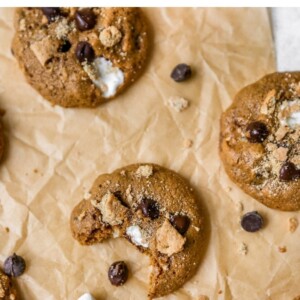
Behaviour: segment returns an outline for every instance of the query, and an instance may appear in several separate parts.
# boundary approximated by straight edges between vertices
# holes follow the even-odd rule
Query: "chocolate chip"
[[[153,200],[149,198],[143,198],[140,203],[140,209],[141,209],[144,216],[148,217],[153,220],[159,217],[159,209],[157,204],[156,201]]]
[[[248,125],[246,129],[247,131],[247,138],[249,142],[254,143],[262,143],[267,137],[269,133],[269,132],[265,124],[259,121],[256,121],[249,124]]]
[[[247,213],[244,215],[243,216],[241,221],[241,225],[244,230],[248,232],[255,232],[262,228],[263,224],[263,219],[261,215],[258,212],[254,211],[252,212]]]
[[[41,9],[43,13],[47,18],[49,23],[54,22],[57,17],[62,15],[61,11],[59,7],[43,7],[45,8],[41,8]]]
[[[192,74],[191,68],[189,65],[182,63],[183,64],[178,64],[173,70],[171,74],[171,78],[175,81],[177,82],[181,82],[186,80],[190,78]]]
[[[170,221],[173,226],[179,233],[183,235],[188,229],[190,224],[190,220],[187,216],[181,215],[171,215],[170,217]]]
[[[114,262],[109,268],[108,273],[108,277],[112,285],[119,286],[123,285],[127,280],[128,278],[128,269],[126,263],[123,261],[116,261],[118,262]]]
[[[300,178],[300,170],[298,170],[294,164],[290,162],[285,162],[281,167],[279,173],[279,179],[282,181],[291,181]]]
[[[76,48],[76,51],[75,51],[77,59],[82,63],[82,62],[86,61],[91,62],[93,61],[95,57],[95,53],[91,45],[87,42],[86,42],[82,41],[84,42],[79,42]]]
[[[75,15],[75,20],[76,26],[78,30],[83,31],[91,29],[95,26],[96,22],[96,16],[93,11],[93,10],[89,8],[85,8],[85,9],[78,10]]]
[[[64,40],[60,45],[58,49],[58,52],[62,52],[63,53],[68,52],[71,47],[71,43],[67,40]]]
[[[16,277],[17,277],[23,274],[25,270],[26,266],[25,260],[20,256],[19,256],[14,253],[13,255],[8,257],[4,262],[4,273],[9,276]]]

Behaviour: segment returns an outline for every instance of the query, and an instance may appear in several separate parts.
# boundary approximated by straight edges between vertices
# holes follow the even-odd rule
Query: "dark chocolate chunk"
[[[25,270],[26,266],[25,260],[20,256],[19,256],[14,253],[13,255],[8,257],[4,262],[4,273],[9,276],[16,277],[17,277],[23,274]]]
[[[294,164],[290,162],[285,162],[281,167],[279,173],[279,179],[282,181],[291,181],[300,178],[300,170],[298,170]]]
[[[153,200],[149,198],[143,198],[141,202],[140,203],[140,209],[141,209],[144,216],[148,217],[153,220],[159,217],[159,209],[157,204],[156,201]]]
[[[108,274],[109,279],[112,285],[119,286],[123,285],[127,280],[128,278],[128,269],[126,263],[123,261],[118,261],[116,262],[115,262],[109,267]]]
[[[252,212],[247,213],[242,217],[241,221],[241,225],[244,230],[248,232],[255,232],[262,228],[263,224],[263,219],[261,215],[258,212],[254,211]]]
[[[69,51],[71,47],[71,43],[67,40],[64,40],[60,45],[58,49],[58,52],[60,52],[64,53]]]
[[[95,57],[95,53],[93,48],[92,47],[88,42],[82,41],[83,42],[79,42],[76,48],[76,49],[75,53],[77,58],[81,63],[85,61],[90,62],[92,62],[93,61]]]
[[[171,215],[170,220],[171,223],[176,230],[181,234],[185,234],[188,229],[190,224],[190,220],[187,216],[181,215]]]
[[[175,81],[177,82],[181,82],[186,80],[190,78],[192,74],[191,68],[189,65],[182,63],[183,64],[178,64],[173,70],[171,74],[171,78]]]
[[[266,125],[263,123],[259,121],[256,121],[249,124],[248,125],[246,129],[247,131],[247,138],[249,142],[254,143],[261,143],[266,139],[269,134],[269,132]]]
[[[41,9],[43,13],[47,18],[49,23],[54,22],[57,17],[62,15],[61,11],[59,7],[45,7],[41,8]]]
[[[78,10],[75,15],[75,20],[76,26],[78,30],[83,31],[91,29],[95,26],[96,22],[96,16],[91,8],[85,8],[84,9]]]

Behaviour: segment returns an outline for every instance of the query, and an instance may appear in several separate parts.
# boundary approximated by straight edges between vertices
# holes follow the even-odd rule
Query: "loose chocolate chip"
[[[112,285],[119,286],[123,285],[127,280],[128,278],[128,270],[127,266],[124,261],[118,261],[116,262],[115,262],[109,267],[108,274],[109,279]]]
[[[269,133],[269,132],[265,124],[259,121],[256,121],[249,124],[248,125],[246,129],[247,131],[247,138],[249,142],[254,143],[262,143],[267,137]]]
[[[298,170],[294,164],[290,162],[285,162],[281,167],[279,173],[279,179],[282,181],[290,181],[295,180],[298,178],[300,178],[300,170]]]
[[[262,228],[263,224],[263,219],[261,215],[258,212],[254,211],[252,212],[247,213],[244,215],[243,216],[241,221],[241,225],[244,230],[248,232],[255,232]]]
[[[82,62],[86,61],[91,62],[93,61],[95,57],[95,53],[91,45],[87,42],[83,41],[84,42],[79,42],[76,48],[76,51],[75,51],[77,59],[82,63]]]
[[[143,198],[140,203],[140,209],[141,209],[144,216],[148,217],[153,220],[159,217],[159,209],[157,204],[154,200],[147,198]]]
[[[47,18],[49,23],[54,22],[57,17],[62,15],[61,12],[60,8],[58,7],[43,7],[45,8],[41,8],[41,9],[43,13]]]
[[[179,233],[183,235],[188,229],[190,224],[190,220],[187,216],[179,215],[171,215],[170,220],[170,221],[173,226]]]
[[[96,16],[93,11],[93,10],[89,8],[85,8],[85,9],[78,10],[75,15],[75,20],[76,26],[78,30],[83,31],[91,29],[95,26],[96,22]]]
[[[26,266],[25,260],[20,256],[19,256],[14,253],[13,255],[8,257],[4,262],[4,273],[9,276],[16,277],[17,277],[23,274],[25,270]]]
[[[58,49],[58,52],[62,52],[63,53],[68,52],[71,47],[71,43],[67,40],[64,40],[60,45]]]
[[[171,74],[171,78],[175,81],[177,82],[181,82],[186,80],[190,78],[192,74],[191,68],[189,65],[182,63],[183,64],[178,64],[173,70]]]

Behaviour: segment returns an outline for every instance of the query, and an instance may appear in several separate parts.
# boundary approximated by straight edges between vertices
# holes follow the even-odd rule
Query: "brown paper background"
[[[7,111],[4,118],[5,132],[8,141],[6,157],[0,168],[0,263],[14,251],[25,257],[29,267],[25,274],[16,281],[25,300],[50,299],[75,299],[88,290],[99,299],[145,299],[149,272],[149,260],[127,242],[120,239],[89,247],[80,246],[71,236],[68,223],[72,207],[81,200],[97,175],[131,163],[142,162],[154,162],[177,171],[188,178],[201,196],[210,215],[211,231],[209,246],[199,271],[184,287],[165,299],[196,299],[201,295],[207,295],[211,299],[236,299],[240,300],[269,299],[290,299],[300,293],[300,229],[293,234],[288,232],[287,219],[300,213],[285,213],[266,208],[242,192],[227,178],[218,156],[219,119],[222,111],[229,106],[235,93],[245,85],[274,70],[273,46],[269,21],[266,9],[158,9],[144,9],[153,27],[155,35],[153,54],[148,67],[140,80],[115,101],[94,109],[64,109],[60,107],[53,107],[26,83],[10,51],[13,28],[12,23],[13,9],[0,9],[0,105]],[[266,226],[260,232],[253,234],[242,231],[239,225],[240,213],[237,208],[239,202],[243,203],[245,210],[259,210],[266,219]],[[124,287],[114,288],[108,282],[106,272],[112,262],[120,259],[128,261],[131,271],[130,279]],[[171,69],[179,62],[191,63],[195,72],[193,78],[185,83],[175,83],[169,77]],[[185,112],[177,113],[164,104],[173,95],[182,96],[190,100],[191,105]],[[238,247],[243,241],[249,246],[249,252],[245,257],[238,252]],[[188,137],[195,142],[191,149],[184,149],[183,143]],[[287,253],[279,253],[278,246],[287,246]],[[11,228],[8,234],[5,227]]]

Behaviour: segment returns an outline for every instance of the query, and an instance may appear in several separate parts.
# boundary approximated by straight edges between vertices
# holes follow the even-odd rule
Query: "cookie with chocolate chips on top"
[[[255,83],[244,88],[237,94],[232,104],[223,114],[221,119],[220,154],[227,173],[231,179],[247,193],[267,206],[273,208],[286,211],[300,210],[300,72],[276,73],[267,75]]]
[[[65,107],[94,107],[115,97],[138,79],[145,65],[148,53],[149,35],[147,22],[140,8],[61,8],[53,7],[51,8],[22,8],[16,9],[15,18],[15,27],[16,31],[12,46],[12,50],[27,80],[41,95],[52,103]]]
[[[150,286],[148,292],[150,298],[160,297],[168,294],[179,288],[190,278],[194,275],[199,265],[207,243],[203,212],[189,184],[177,173],[154,164],[135,164],[117,170],[112,173],[99,176],[95,181],[88,197],[80,202],[73,210],[70,221],[73,237],[84,245],[99,243],[110,238],[123,237],[136,246],[138,250],[150,256],[150,260],[153,267],[150,279]],[[125,276],[121,279],[121,284],[126,284]],[[110,282],[112,279],[111,272],[109,272]],[[115,285],[120,285],[119,279]],[[128,271],[124,270],[126,276]]]

